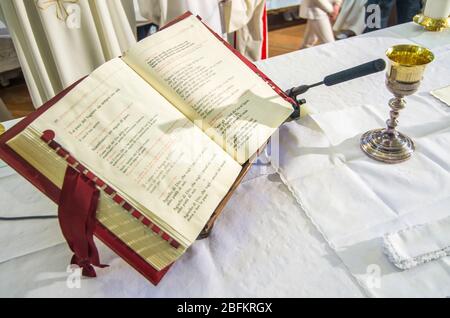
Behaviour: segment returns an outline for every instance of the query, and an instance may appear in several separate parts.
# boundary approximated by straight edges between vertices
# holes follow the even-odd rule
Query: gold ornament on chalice
[[[414,22],[424,27],[426,31],[438,32],[442,31],[450,27],[450,17],[436,18],[434,18],[428,17],[423,14],[417,14],[413,19]]]
[[[385,51],[389,61],[386,77],[386,85],[388,89],[394,96],[389,102],[390,110],[390,117],[387,121],[387,128],[377,129],[366,132],[361,138],[360,146],[364,153],[371,158],[382,162],[391,164],[398,163],[408,160],[411,156],[415,149],[414,143],[412,139],[396,130],[398,123],[399,111],[406,106],[405,96],[414,94],[419,88],[426,66],[434,60],[434,56],[432,52],[426,48],[415,45],[396,45]]]

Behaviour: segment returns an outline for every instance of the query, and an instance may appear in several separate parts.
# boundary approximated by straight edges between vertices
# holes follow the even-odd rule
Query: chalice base
[[[408,136],[396,131],[392,132],[388,132],[387,129],[377,129],[366,132],[361,138],[360,146],[364,153],[373,159],[386,163],[393,164],[402,162],[408,160],[411,156],[415,149],[414,143]]]

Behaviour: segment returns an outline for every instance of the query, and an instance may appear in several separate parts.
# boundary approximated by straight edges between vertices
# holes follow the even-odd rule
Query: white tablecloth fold
[[[427,224],[419,225],[393,233],[387,234],[384,238],[385,251],[389,258],[398,268],[406,270],[446,256],[450,256],[450,217],[449,217]]]
[[[359,147],[360,136],[368,130],[385,126],[389,111],[387,103],[392,96],[384,85],[385,74],[381,73],[333,87],[321,87],[313,89],[304,96],[311,114],[305,118],[285,125],[280,132],[280,162],[279,171],[283,180],[312,221],[330,245],[339,255],[353,275],[369,295],[386,297],[413,296],[450,296],[450,257],[445,257],[407,271],[401,271],[391,263],[383,252],[383,236],[387,233],[394,232],[414,225],[432,222],[450,215],[450,110],[430,95],[429,91],[450,84],[450,46],[435,45],[433,49],[437,59],[428,68],[418,93],[407,98],[407,107],[401,113],[399,130],[414,138],[417,149],[412,159],[402,164],[388,165],[371,160],[363,154]],[[275,59],[261,66],[264,72],[276,75],[277,70],[284,89],[303,83],[310,83],[321,79],[315,77],[324,68],[322,76],[359,63],[384,56],[385,50],[395,44],[409,42],[383,31],[374,34],[291,54],[283,59]],[[445,33],[446,38],[450,39],[450,33]],[[431,44],[438,43],[427,38]]]
[[[450,85],[433,91],[432,90],[431,94],[442,102],[446,104],[448,106],[450,106]]]

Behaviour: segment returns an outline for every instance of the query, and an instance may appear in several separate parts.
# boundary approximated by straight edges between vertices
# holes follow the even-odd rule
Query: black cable
[[[59,217],[56,215],[43,215],[41,216],[31,216],[13,217],[0,217],[0,221],[15,221],[32,220],[40,220],[51,219],[55,219]]]

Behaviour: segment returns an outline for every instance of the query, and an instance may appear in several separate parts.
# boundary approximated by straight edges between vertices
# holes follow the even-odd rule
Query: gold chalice
[[[386,51],[389,62],[386,78],[386,85],[388,89],[395,97],[389,101],[390,110],[390,119],[387,120],[387,128],[372,130],[367,132],[362,136],[360,145],[362,150],[370,157],[376,160],[387,163],[397,163],[402,162],[410,158],[415,149],[414,142],[407,136],[397,131],[396,128],[398,124],[399,111],[406,106],[405,96],[414,94],[419,88],[426,66],[433,61],[434,57],[433,53],[428,49],[415,45],[396,45]]]
[[[424,27],[426,31],[438,32],[442,31],[450,27],[450,17],[442,18],[434,18],[428,17],[423,14],[419,14],[415,16],[414,16],[413,20],[415,23],[420,25]]]

